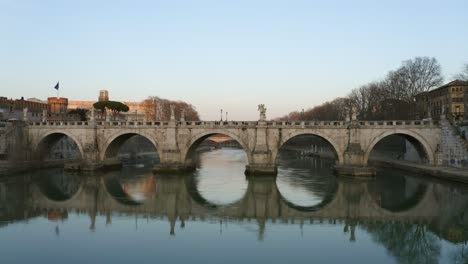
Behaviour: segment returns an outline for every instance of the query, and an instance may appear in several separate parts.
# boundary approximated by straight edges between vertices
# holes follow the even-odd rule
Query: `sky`
[[[186,101],[194,105],[204,120],[220,120],[220,109],[228,113],[228,120],[258,120],[257,104],[266,104],[268,118],[274,118],[295,110],[306,109],[341,96],[346,96],[353,88],[384,77],[388,71],[399,67],[402,61],[419,56],[435,57],[440,63],[446,81],[450,81],[468,61],[468,1],[312,1],[276,0],[259,1],[249,0],[223,1],[219,0],[167,1],[98,1],[0,0],[0,95],[10,98],[31,97],[42,99],[56,95],[55,84],[60,80],[60,95],[71,100],[97,100],[99,90],[107,89],[111,100],[124,101],[140,101],[150,96]]]

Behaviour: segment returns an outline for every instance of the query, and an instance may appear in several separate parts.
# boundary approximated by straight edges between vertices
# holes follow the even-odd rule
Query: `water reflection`
[[[377,176],[375,180],[369,181],[368,188],[369,191],[379,206],[393,212],[405,211],[417,205],[423,198],[426,193],[428,187],[426,183],[417,178],[405,176],[404,172],[386,170],[382,170]]]
[[[79,175],[66,172],[60,169],[54,169],[52,170],[37,172],[36,178],[41,192],[43,194],[48,198],[54,201],[65,201],[70,199],[77,193],[80,188],[81,184],[80,176]]]
[[[213,207],[230,205],[235,203],[244,197],[247,186],[247,182],[244,173],[247,162],[247,157],[243,149],[227,148],[217,149],[202,153],[199,158],[199,167],[192,177],[188,177],[188,184],[191,185],[191,193],[201,202]]]
[[[363,229],[370,233],[374,240],[383,245],[387,249],[390,254],[394,256],[399,263],[438,263],[441,251],[441,244],[439,238],[433,233],[429,231],[429,226],[417,223],[416,224],[398,223],[391,224],[371,223],[367,223],[363,225]]]
[[[319,210],[331,201],[335,195],[338,187],[337,179],[330,168],[334,164],[334,160],[327,160],[315,158],[295,159],[284,153],[278,163],[278,174],[277,185],[282,197],[286,203],[298,210],[307,211],[312,211]]]
[[[277,256],[278,250],[268,246],[279,242],[284,249],[300,255],[304,244],[322,249],[313,254],[339,262],[324,251],[338,250],[349,259],[352,255],[348,255],[349,243],[358,244],[352,251],[363,249],[363,254],[376,254],[384,247],[390,255],[378,255],[390,262],[411,263],[430,263],[466,260],[466,248],[464,244],[468,239],[468,188],[462,185],[434,182],[399,172],[379,173],[375,180],[366,181],[335,177],[330,172],[326,161],[322,161],[323,166],[316,166],[321,161],[311,159],[300,160],[297,167],[287,161],[280,161],[279,175],[275,177],[247,178],[243,175],[243,163],[236,152],[220,150],[215,156],[206,155],[202,156],[213,161],[222,154],[231,159],[227,167],[206,163],[196,172],[184,175],[153,175],[150,171],[131,169],[91,176],[64,173],[60,170],[51,170],[29,175],[19,175],[0,179],[0,233],[0,244],[6,249],[11,243],[6,233],[25,236],[23,243],[36,237],[36,233],[46,225],[36,219],[48,219],[48,232],[80,241],[82,247],[102,236],[108,236],[108,244],[116,248],[118,252],[126,252],[116,238],[124,236],[140,247],[146,247],[148,240],[178,235],[171,243],[183,251],[197,243],[210,244],[215,247],[236,237],[236,247],[252,240],[252,232],[256,233],[255,237],[262,241],[262,247],[268,247],[270,256]],[[29,235],[15,230],[14,224],[26,220],[22,228],[37,230]],[[80,234],[85,230],[92,230],[95,237]],[[45,243],[52,243],[47,236],[41,235]],[[229,199],[222,200],[223,192],[228,194]],[[138,228],[143,228],[145,232],[137,233]],[[218,248],[223,253],[229,248]],[[185,243],[192,238],[193,243]],[[222,233],[224,240],[219,240]],[[228,178],[220,180],[221,176]]]
[[[155,181],[152,172],[148,170],[141,170],[124,168],[121,171],[106,173],[103,177],[104,182],[107,192],[120,203],[128,205],[138,205],[144,203],[148,199],[154,197],[155,191]]]

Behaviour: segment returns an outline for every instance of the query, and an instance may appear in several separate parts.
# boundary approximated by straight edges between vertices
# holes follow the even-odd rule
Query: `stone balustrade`
[[[361,127],[369,128],[376,127],[397,127],[401,128],[408,127],[419,127],[424,126],[431,127],[435,127],[439,126],[439,121],[435,120],[430,121],[412,120],[387,120],[383,121],[358,121],[354,122],[342,121],[271,121],[267,122],[249,121],[179,121],[175,122],[167,121],[148,122],[124,121],[99,121],[95,122],[85,121],[58,121],[36,122],[30,122],[29,126],[50,126],[54,127],[61,126],[77,126],[81,127],[85,126],[112,127],[162,127],[179,126],[188,127],[211,128],[217,127],[228,128],[257,127],[257,126],[277,128],[310,128],[319,127],[334,128],[346,128],[351,124],[358,125]]]

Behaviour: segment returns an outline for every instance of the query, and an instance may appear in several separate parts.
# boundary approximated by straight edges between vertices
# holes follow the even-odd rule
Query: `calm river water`
[[[373,180],[360,180],[335,177],[330,169],[331,161],[309,158],[300,159],[284,153],[279,159],[279,171],[277,177],[250,178],[244,175],[246,160],[243,150],[225,148],[201,154],[199,169],[186,175],[153,175],[148,169],[127,167],[119,171],[103,173],[95,176],[83,176],[56,169],[0,178],[0,263],[300,263],[468,263],[468,186],[442,182],[399,171],[381,171]]]

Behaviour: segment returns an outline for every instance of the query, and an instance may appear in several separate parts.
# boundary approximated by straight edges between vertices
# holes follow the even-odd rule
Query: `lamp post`
[[[221,108],[220,110],[221,116],[220,114],[221,118],[220,121],[222,122],[223,121],[222,117],[224,116],[222,114],[223,110]]]
[[[157,111],[156,98],[153,98],[154,108],[155,113],[154,120],[155,121],[157,121],[157,117],[158,115]]]
[[[226,114],[225,121],[228,122],[228,112],[226,110]]]

